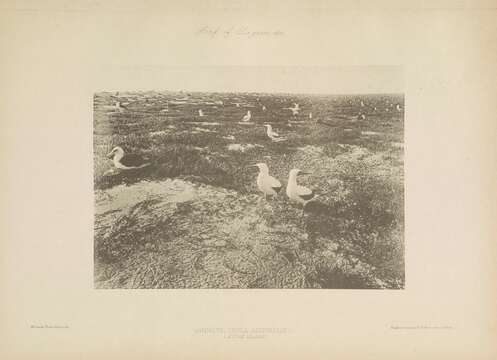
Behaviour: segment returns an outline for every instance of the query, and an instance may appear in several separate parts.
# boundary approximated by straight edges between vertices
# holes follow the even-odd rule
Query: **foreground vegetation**
[[[94,126],[96,215],[95,220],[95,286],[101,288],[176,288],[181,287],[222,288],[402,288],[404,284],[403,204],[403,127],[401,115],[391,106],[403,98],[391,96],[348,97],[273,96],[260,94],[192,94],[185,103],[167,107],[168,101],[185,95],[168,93],[128,94],[132,100],[126,111],[109,114],[101,109],[103,104],[112,104],[112,95],[103,93],[96,96]],[[257,191],[255,183],[256,170],[247,167],[257,162],[267,162],[273,175],[285,183],[290,169],[296,167],[310,171],[311,175],[302,179],[307,186],[317,189],[321,194],[315,202],[308,205],[305,216],[281,194],[278,198],[265,202]],[[111,171],[111,161],[104,156],[114,145],[120,145],[128,152],[139,153],[151,159],[153,164],[146,168],[121,172]],[[267,122],[288,139],[274,144],[266,137],[262,124]],[[253,125],[237,124],[248,108],[253,112]],[[284,107],[290,106],[298,101],[302,109],[300,116],[294,117]],[[200,107],[208,115],[201,118],[195,115]],[[360,101],[367,103],[366,108],[359,106]],[[364,112],[366,119],[358,118]],[[312,120],[307,114],[312,111]]]

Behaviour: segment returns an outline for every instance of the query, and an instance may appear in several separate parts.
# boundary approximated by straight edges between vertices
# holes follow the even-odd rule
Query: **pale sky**
[[[127,79],[139,88],[129,88],[128,84],[119,84],[122,88],[104,89],[111,91],[153,90],[231,92],[305,93],[324,94],[354,94],[385,93],[404,93],[404,80],[402,68],[393,66],[353,67],[275,67],[268,66],[260,67],[236,67],[152,67],[128,69]]]

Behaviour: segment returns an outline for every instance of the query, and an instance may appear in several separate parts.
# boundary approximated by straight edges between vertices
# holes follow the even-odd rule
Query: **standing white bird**
[[[287,140],[272,130],[272,126],[268,124],[267,124],[263,126],[267,127],[266,128],[266,132],[269,138],[273,141],[282,141]]]
[[[295,168],[290,171],[289,176],[286,192],[287,195],[291,201],[298,203],[303,205],[302,214],[304,214],[305,205],[316,197],[314,191],[304,186],[298,185],[297,180],[298,175],[308,174],[310,173],[302,171],[299,169]]]
[[[399,111],[401,111],[401,107],[398,103],[396,106],[397,111],[401,112]]]
[[[276,196],[282,187],[281,183],[275,178],[269,175],[269,169],[266,163],[258,163],[254,165],[251,165],[259,168],[259,173],[257,179],[257,185],[260,191],[264,193],[265,199],[267,199],[267,196]]]
[[[310,112],[309,115],[309,119],[312,119],[312,112]]]
[[[264,104],[262,107],[262,111],[266,111],[266,107]]]
[[[131,154],[125,155],[123,149],[119,146],[115,146],[112,150],[107,156],[109,157],[113,157],[113,163],[116,168],[125,170],[132,169],[138,169],[150,165],[150,163],[145,163],[146,160],[140,156],[135,154]]]
[[[202,109],[199,109],[198,111],[199,117],[203,117],[204,115]]]
[[[247,122],[250,121],[251,117],[251,112],[252,111],[248,110],[247,113],[242,119],[243,122]]]

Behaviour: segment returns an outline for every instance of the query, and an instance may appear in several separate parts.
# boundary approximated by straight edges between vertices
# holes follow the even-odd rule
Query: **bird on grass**
[[[248,110],[247,113],[242,119],[243,122],[247,122],[250,121],[251,117],[251,112],[252,111]]]
[[[282,141],[286,140],[285,138],[281,137],[280,136],[280,135],[273,131],[272,126],[268,124],[265,124],[267,136],[273,141]]]
[[[313,116],[311,111],[309,114],[309,119],[312,119]]]
[[[203,117],[204,115],[203,111],[201,110],[203,109],[199,109],[198,111],[199,117]]]
[[[118,101],[116,101],[114,105],[104,106],[104,108],[108,110],[112,110],[122,112],[125,110],[128,110]]]
[[[302,215],[304,215],[304,210],[307,203],[311,201],[316,197],[316,193],[312,190],[306,187],[302,186],[297,183],[297,177],[300,175],[311,174],[301,170],[297,168],[293,168],[289,173],[289,177],[286,189],[286,193],[289,199],[293,202],[303,205],[302,210]]]
[[[276,196],[282,187],[280,181],[273,177],[269,175],[269,169],[266,163],[258,163],[250,167],[259,167],[259,173],[257,179],[257,185],[260,191],[264,193],[266,201],[268,196]]]
[[[262,107],[262,111],[266,111],[266,107],[264,104]]]
[[[298,114],[300,109],[298,104],[296,103],[294,103],[294,107],[285,108],[283,109],[288,109],[292,111],[293,116],[299,115]]]
[[[125,155],[124,150],[119,146],[115,146],[112,150],[107,156],[112,157],[115,168],[123,170],[136,169],[143,168],[151,164],[148,162],[146,162],[146,159],[136,154],[129,154]]]

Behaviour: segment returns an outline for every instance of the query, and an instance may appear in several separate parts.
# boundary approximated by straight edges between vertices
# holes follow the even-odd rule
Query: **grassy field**
[[[94,96],[95,288],[404,288],[403,95],[356,95],[344,96],[224,93],[125,92],[121,93],[99,93]],[[299,207],[288,202],[283,190],[276,199],[265,201],[256,188],[257,169],[247,167],[258,162],[268,163],[271,174],[286,185],[289,170],[296,167],[312,173],[301,179],[303,184],[320,192],[320,196],[307,207],[303,219]],[[117,144],[127,152],[140,154],[149,158],[152,164],[146,168],[122,171],[112,170],[112,161],[105,156]],[[265,133],[266,122],[288,141],[272,142]],[[126,104],[126,111],[113,111],[106,109],[117,101]],[[252,112],[251,124],[238,124],[248,109]],[[289,109],[295,102],[300,105],[300,113],[295,117]],[[205,116],[198,117],[198,109],[202,109]]]

